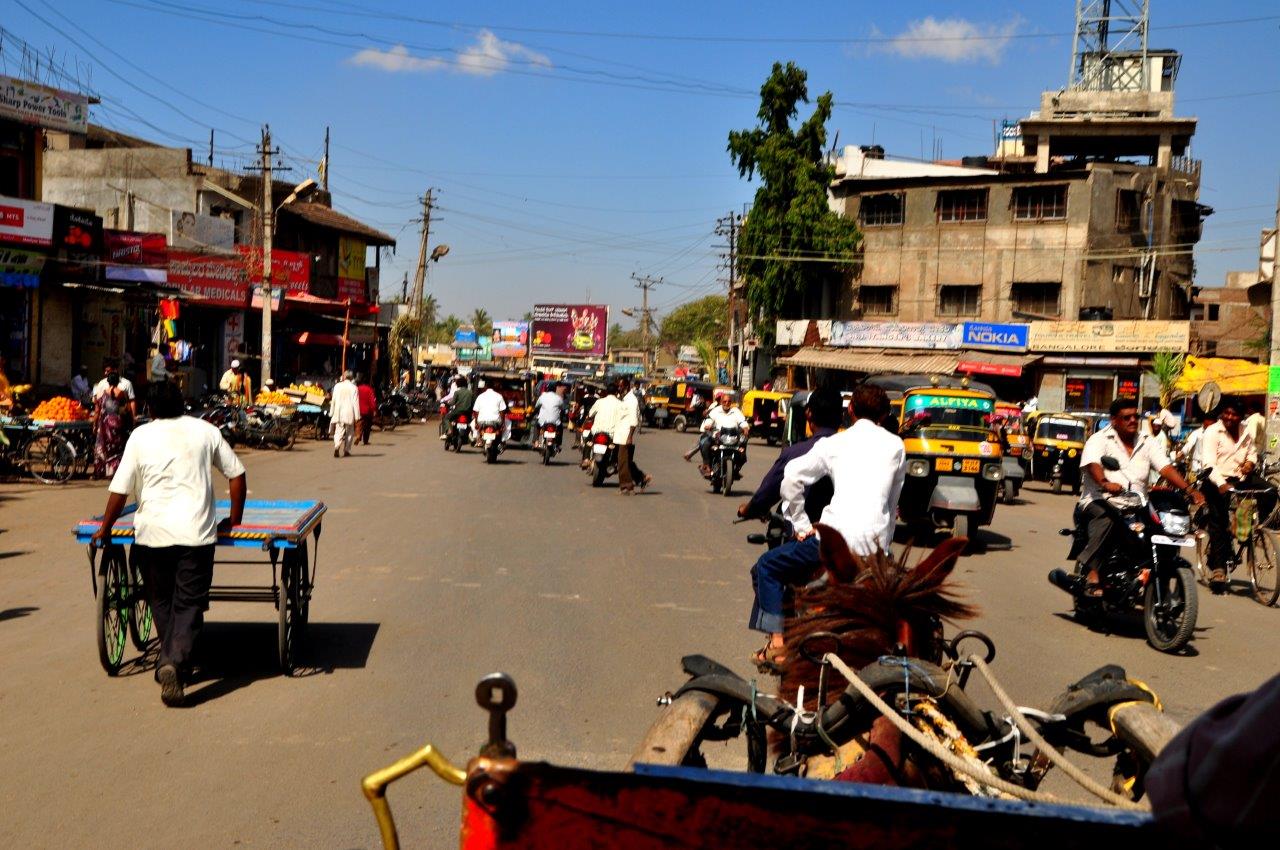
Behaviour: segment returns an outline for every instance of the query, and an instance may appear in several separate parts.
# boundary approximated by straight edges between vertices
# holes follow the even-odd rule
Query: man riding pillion
[[[737,514],[740,518],[767,519],[781,499],[780,491],[787,463],[808,453],[821,439],[837,433],[843,418],[842,400],[838,391],[823,388],[812,392],[805,406],[805,416],[810,436],[805,440],[783,449],[778,458],[766,473],[751,499],[738,507]],[[805,495],[805,511],[811,522],[817,522],[832,496],[832,486],[829,479],[824,479],[807,488]]]
[[[511,421],[505,416],[508,406],[502,395],[491,386],[486,386],[484,380],[477,380],[477,386],[481,391],[475,399],[473,406],[473,425],[472,432],[473,440],[478,439],[482,426],[490,424],[501,425],[500,439],[502,444],[501,449],[505,450],[511,434]]]
[[[1210,470],[1207,483],[1202,482],[1209,509],[1210,561],[1213,566],[1209,584],[1216,593],[1226,589],[1229,570],[1234,568],[1230,524],[1230,493],[1237,483],[1248,489],[1273,490],[1257,473],[1258,448],[1254,443],[1254,431],[1243,426],[1241,405],[1236,399],[1225,399],[1218,408],[1218,421],[1205,429],[1200,450],[1203,467]],[[1275,503],[1275,496],[1272,492],[1258,499],[1259,518],[1268,517]]]
[[[440,439],[445,441],[450,428],[454,426],[461,415],[470,414],[473,410],[475,399],[474,391],[469,387],[466,376],[459,376],[453,389],[440,402],[449,406],[449,412],[443,419],[441,430]]]
[[[1086,595],[1099,597],[1102,592],[1099,570],[1107,546],[1116,527],[1118,516],[1106,503],[1106,497],[1130,490],[1144,495],[1153,472],[1187,494],[1195,504],[1204,504],[1204,496],[1187,482],[1172,464],[1158,440],[1152,435],[1140,433],[1137,399],[1121,397],[1113,401],[1110,408],[1111,427],[1094,434],[1085,444],[1081,456],[1082,495],[1075,511],[1077,533],[1083,532],[1088,540],[1078,557],[1086,575]],[[1103,457],[1113,457],[1121,467],[1116,471],[1105,470],[1102,463]]]
[[[750,423],[735,402],[732,392],[722,391],[715,397],[718,403],[709,409],[701,426],[701,432],[697,449],[701,454],[702,463],[698,469],[704,477],[710,477],[712,473],[713,453],[715,442],[715,435],[722,429],[738,429],[745,438],[749,430]],[[742,466],[746,463],[745,443],[742,458]],[[687,461],[693,452],[684,455]]]
[[[535,445],[541,445],[542,433],[546,425],[556,425],[557,442],[563,442],[564,413],[566,404],[565,396],[567,388],[563,383],[548,387],[537,399],[535,403],[535,410],[536,432]]]
[[[602,394],[592,405],[586,419],[591,422],[590,430],[583,434],[584,455],[581,465],[584,470],[590,467],[589,450],[592,435],[602,433],[610,435],[610,442],[622,412],[622,401],[618,395],[618,388],[615,384],[607,386]]]

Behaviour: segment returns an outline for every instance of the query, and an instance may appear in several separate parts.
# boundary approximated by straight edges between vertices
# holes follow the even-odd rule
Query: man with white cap
[[[233,359],[230,364],[230,368],[223,374],[219,383],[219,388],[228,395],[232,403],[243,406],[250,404],[253,398],[251,378],[241,369],[241,363],[239,359]]]
[[[334,437],[334,457],[348,456],[353,443],[355,423],[360,419],[359,399],[358,390],[353,380],[354,374],[350,369],[343,373],[343,378],[334,385],[330,402],[330,419]]]

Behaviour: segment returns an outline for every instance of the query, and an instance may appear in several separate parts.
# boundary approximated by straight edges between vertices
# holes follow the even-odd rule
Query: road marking
[[[651,606],[659,609],[670,610],[685,613],[704,613],[706,609],[695,607],[682,606],[672,602],[666,603],[658,603]]]
[[[539,593],[539,598],[551,599],[565,601],[584,601],[583,598],[580,594],[573,594],[569,595],[565,594],[549,593]]]

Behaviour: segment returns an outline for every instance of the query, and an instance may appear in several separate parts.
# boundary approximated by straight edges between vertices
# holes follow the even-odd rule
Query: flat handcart
[[[276,607],[278,623],[278,658],[282,671],[291,675],[305,633],[316,572],[316,561],[323,516],[327,509],[323,502],[250,500],[246,501],[241,524],[218,536],[216,546],[239,550],[256,549],[266,554],[266,559],[231,559],[215,557],[215,573],[220,565],[271,565],[271,585],[222,585],[213,583],[208,600],[271,603]],[[79,522],[74,531],[77,542],[88,544],[88,557],[96,602],[95,619],[99,659],[108,675],[116,675],[123,665],[127,638],[139,652],[145,651],[152,629],[152,616],[143,586],[142,573],[131,548],[134,541],[133,516],[137,505],[128,505],[113,527],[110,542],[101,548],[90,540],[101,524],[101,516]],[[229,516],[230,503],[224,499],[215,503],[218,519]]]

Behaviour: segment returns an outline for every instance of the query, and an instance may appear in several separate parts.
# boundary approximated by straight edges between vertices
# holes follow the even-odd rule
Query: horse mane
[[[941,661],[942,637],[938,622],[963,620],[977,616],[977,608],[958,598],[950,580],[956,561],[969,541],[962,538],[949,538],[911,567],[907,565],[909,549],[897,559],[882,551],[864,557],[852,553],[843,537],[834,529],[819,524],[821,562],[830,579],[826,585],[795,592],[796,616],[788,619],[785,632],[787,662],[782,675],[782,693],[791,695],[804,685],[807,708],[816,705],[820,666],[802,656],[800,648],[807,637],[823,631],[840,636],[839,656],[856,671],[894,650],[900,639],[900,623],[911,626],[915,656],[937,663]],[[832,669],[827,670],[826,691],[829,696],[841,693],[848,683]],[[835,650],[834,641],[818,640],[809,648],[815,655]]]

